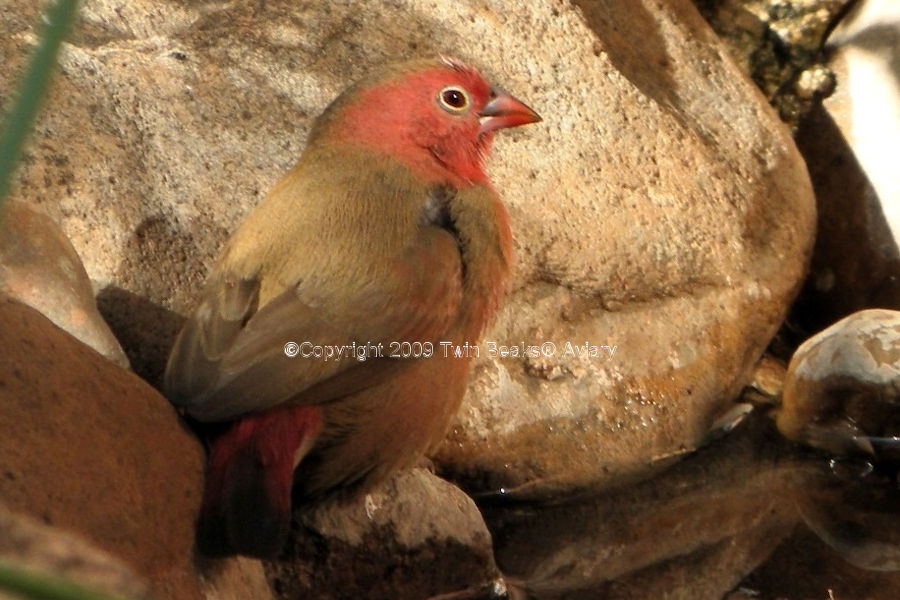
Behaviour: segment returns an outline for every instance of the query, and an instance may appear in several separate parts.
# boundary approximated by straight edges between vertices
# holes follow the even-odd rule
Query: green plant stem
[[[0,139],[0,209],[8,192],[11,180],[21,152],[22,147],[50,81],[59,48],[74,18],[78,0],[57,0],[48,10],[40,41],[31,59],[13,104],[6,118]]]
[[[97,592],[57,576],[37,573],[0,559],[0,591],[13,593],[30,600],[124,600],[120,597]]]

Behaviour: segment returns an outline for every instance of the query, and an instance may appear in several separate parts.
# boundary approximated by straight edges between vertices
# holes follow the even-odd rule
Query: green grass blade
[[[74,19],[78,0],[57,0],[48,10],[39,43],[31,58],[22,81],[8,113],[0,137],[0,209],[7,195],[12,177],[25,140],[49,85],[60,46]],[[12,593],[31,600],[121,600],[123,598],[95,591],[58,576],[37,573],[0,559],[0,591]]]
[[[49,8],[38,46],[32,56],[16,97],[6,118],[0,138],[0,209],[8,192],[12,177],[19,158],[24,141],[30,129],[41,102],[45,95],[56,61],[57,54],[62,41],[66,35],[74,18],[78,0],[57,0]]]
[[[92,590],[58,576],[37,573],[0,559],[0,591],[12,593],[29,600],[123,600],[122,597],[110,595]]]

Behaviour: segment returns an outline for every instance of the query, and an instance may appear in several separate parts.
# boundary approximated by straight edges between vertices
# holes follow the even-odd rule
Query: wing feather
[[[435,226],[420,226],[413,244],[390,264],[387,277],[363,281],[340,297],[322,297],[322,290],[305,290],[302,279],[257,309],[260,285],[259,278],[239,278],[227,273],[214,275],[200,306],[184,327],[171,354],[164,382],[171,401],[199,420],[214,421],[231,419],[249,412],[264,410],[286,403],[323,403],[375,384],[407,365],[409,360],[387,358],[390,341],[438,341],[457,317],[462,291],[463,266],[456,239],[449,231]],[[288,341],[335,347],[365,344],[382,345],[384,357],[361,360],[287,357],[283,348]]]

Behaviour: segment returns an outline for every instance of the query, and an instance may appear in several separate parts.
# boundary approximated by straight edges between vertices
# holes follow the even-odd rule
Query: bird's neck
[[[490,185],[484,169],[484,160],[492,144],[493,132],[482,135],[472,132],[465,133],[435,126],[429,122],[406,119],[371,119],[371,113],[354,105],[342,111],[340,120],[331,119],[321,122],[314,134],[318,144],[386,157],[401,162],[421,179],[428,183],[448,182],[459,188],[474,185]]]
[[[489,185],[459,189],[451,203],[450,211],[459,239],[463,262],[465,267],[461,334],[467,342],[476,343],[485,329],[492,321],[502,302],[513,264],[512,234],[510,229],[508,213],[499,198]]]
[[[365,140],[355,139],[344,147],[395,160],[402,164],[421,181],[431,185],[446,183],[460,189],[475,185],[489,185],[489,181],[483,167],[483,151],[476,146],[468,147],[446,143],[441,140],[421,140],[419,145],[413,147],[408,143],[399,144],[388,140]],[[345,144],[340,140],[335,143],[335,148]]]
[[[490,186],[488,178],[484,170],[484,160],[490,149],[492,139],[490,134],[476,140],[462,140],[449,137],[443,138],[425,134],[413,138],[416,150],[408,152],[408,156],[399,157],[422,176],[448,179],[457,187],[461,188],[471,184]]]

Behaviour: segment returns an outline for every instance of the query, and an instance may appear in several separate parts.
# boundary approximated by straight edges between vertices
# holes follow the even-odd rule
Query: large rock
[[[481,66],[489,76],[534,106],[546,119],[542,125],[504,134],[496,145],[490,174],[509,205],[519,258],[508,304],[486,339],[501,345],[556,343],[552,356],[490,358],[485,344],[451,442],[439,453],[443,469],[479,488],[556,489],[646,476],[652,457],[696,446],[713,418],[739,389],[782,318],[803,273],[813,233],[814,212],[808,177],[787,131],[687,0],[580,3],[578,7],[545,0],[525,4],[407,0],[397,2],[259,3],[94,0],[83,4],[81,27],[62,53],[62,66],[19,177],[18,193],[57,216],[94,279],[106,289],[100,303],[138,372],[155,381],[180,318],[192,306],[211,262],[231,229],[300,154],[312,119],[343,87],[378,63],[418,55],[453,54]],[[27,28],[36,20],[34,3],[15,0],[3,14],[3,90],[33,39]],[[565,354],[566,344],[615,347],[592,356]]]

